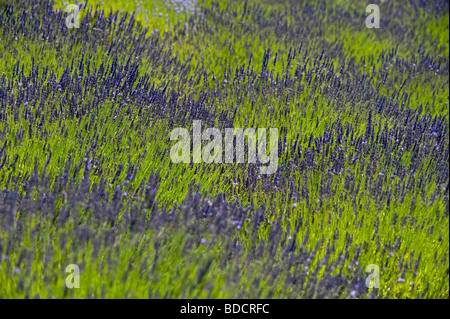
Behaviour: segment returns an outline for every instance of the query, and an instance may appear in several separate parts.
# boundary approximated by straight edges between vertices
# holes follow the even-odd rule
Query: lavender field
[[[336,299],[449,298],[449,1],[280,0],[276,1],[205,0],[137,1],[88,0],[83,3],[55,0],[0,0],[0,298],[331,298]],[[201,121],[202,129],[213,128],[225,136],[226,128],[277,129],[265,153],[258,148],[256,161],[251,161],[251,137],[242,137],[244,157],[227,162],[226,148],[214,149],[214,160],[196,162],[194,121]],[[178,163],[174,159],[172,132],[181,127],[194,136],[181,146],[194,153]],[[270,148],[274,173],[264,174],[260,160]],[[379,27],[370,27],[368,4],[379,6]],[[204,160],[208,142],[201,140]],[[238,149],[238,139],[230,141]]]

